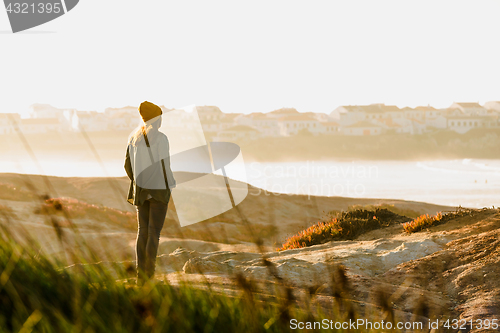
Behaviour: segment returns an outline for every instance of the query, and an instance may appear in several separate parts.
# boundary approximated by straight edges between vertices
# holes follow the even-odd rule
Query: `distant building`
[[[296,115],[300,115],[300,113],[294,108],[282,108],[266,113],[267,116],[273,118],[280,118],[288,116]]]
[[[54,124],[59,123],[58,127],[58,131],[71,131],[71,124],[66,120],[65,114],[69,109],[60,109],[47,104],[42,104],[34,103],[29,108],[29,119],[52,119],[52,121],[46,121],[47,124],[51,123],[50,129],[48,131],[52,131]]]
[[[382,134],[383,128],[382,126],[368,121],[361,121],[343,128],[343,134],[346,135],[360,136],[373,135],[378,135]]]
[[[254,128],[260,131],[263,136],[272,137],[280,136],[280,132],[279,119],[275,117],[270,117],[266,114],[255,113],[249,118],[250,122],[247,124]]]
[[[236,119],[237,119],[243,115],[242,113],[225,113],[223,119],[226,122],[231,122],[236,123]]]
[[[29,118],[34,118],[38,119],[43,118],[55,118],[61,120],[64,118],[64,109],[59,109],[47,104],[42,104],[34,103],[36,104],[32,104],[29,108]]]
[[[339,123],[331,121],[327,122],[321,122],[320,125],[322,129],[321,133],[329,135],[339,134],[340,132],[340,127]]]
[[[197,114],[194,112],[187,112],[183,109],[167,109],[163,110],[164,114],[168,116],[169,128],[173,128],[181,130],[191,129],[195,128],[200,125]],[[172,114],[168,115],[169,111]]]
[[[140,116],[136,109],[134,113],[129,112],[115,113],[107,117],[109,122],[107,122],[109,130],[124,130],[131,131],[135,129],[141,125],[142,121]]]
[[[402,118],[383,118],[377,120],[376,124],[381,125],[385,132],[390,133],[395,133],[399,134],[406,133],[411,133],[412,131],[412,123],[410,120]]]
[[[210,121],[214,122],[219,120],[224,117],[224,113],[216,106],[196,106],[197,111],[201,122]]]
[[[109,118],[117,118],[117,114],[118,115],[126,114],[134,116],[139,116],[139,114],[138,107],[130,106],[124,106],[126,107],[116,108],[106,108],[104,112],[105,116]]]
[[[480,128],[497,127],[497,117],[489,115],[481,116],[483,115],[477,115],[473,116],[469,115],[453,115],[447,117],[447,126],[449,129],[462,134],[467,132],[472,129],[476,128]]]
[[[492,101],[485,103],[484,107],[488,110],[500,114],[500,101]]]
[[[203,121],[200,121],[204,132],[210,132],[215,133],[220,131],[223,129],[223,125],[221,121],[217,120],[207,119]]]
[[[87,132],[91,132],[104,131],[108,130],[108,126],[109,118],[102,113],[94,111],[86,111],[70,110],[66,110],[64,115],[66,120],[70,124],[73,131],[79,131],[83,130]]]
[[[232,142],[230,141],[253,140],[258,138],[261,136],[259,131],[253,127],[242,125],[237,125],[220,131],[214,139],[216,141],[222,142],[227,141]]]
[[[426,125],[430,128],[439,129],[446,129],[448,126],[447,118],[442,115],[440,115],[434,118],[426,118],[425,121]]]
[[[404,114],[397,106],[381,104],[370,104],[372,105],[354,106],[342,106],[334,110],[330,115],[332,117],[339,115],[339,122],[342,127],[346,127],[363,121],[370,121],[385,118],[391,118],[404,117]]]
[[[425,118],[425,110],[421,108],[417,108],[413,109],[413,108],[406,107],[401,110],[403,110],[404,118],[409,119],[414,119],[419,121],[423,121]]]
[[[21,125],[21,119],[19,114],[15,113],[0,113],[0,135],[4,135],[15,134],[16,132],[15,128],[15,124],[20,127]]]
[[[328,114],[324,113],[306,112],[301,114],[309,116],[319,121],[320,122],[328,122],[338,120],[329,116]]]
[[[48,133],[63,132],[63,124],[56,118],[29,118],[27,119],[21,119],[20,126],[21,131],[25,134],[43,134]]]
[[[453,115],[460,115],[479,116],[483,116],[488,114],[488,110],[482,106],[477,103],[453,103],[448,109],[452,116]],[[459,113],[456,112],[458,111]]]
[[[498,114],[494,111],[489,110],[477,103],[454,103],[447,109],[446,116],[448,129],[452,130],[458,133],[465,133],[474,128],[481,128],[498,127]]]
[[[280,135],[287,136],[296,135],[302,130],[307,130],[313,134],[317,134],[322,133],[323,129],[320,124],[321,124],[318,120],[308,115],[290,115],[285,117],[279,118]]]
[[[414,109],[424,112],[423,113],[423,118],[426,119],[434,119],[445,114],[445,111],[443,110],[435,109],[434,107],[430,106],[419,106]]]

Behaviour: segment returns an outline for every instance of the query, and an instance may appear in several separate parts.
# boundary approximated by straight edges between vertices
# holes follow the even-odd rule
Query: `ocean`
[[[348,162],[344,161],[318,162],[313,161],[288,163],[247,163],[247,181],[253,185],[273,192],[317,195],[324,196],[340,196],[358,198],[378,198],[412,200],[444,205],[480,208],[485,207],[500,206],[500,160],[483,160],[462,159],[458,160],[412,161],[356,161]]]
[[[265,163],[248,161],[239,173],[231,173],[231,177],[266,190],[286,194],[298,194],[328,196],[340,196],[356,198],[374,198],[397,199],[427,202],[436,204],[479,208],[483,207],[500,206],[500,160],[459,159],[455,160],[411,161],[318,161]],[[0,161],[0,172],[12,172],[72,177],[125,176],[122,160],[106,160],[101,164],[97,161],[85,159],[80,160],[57,158],[41,159],[38,166],[26,157],[16,160]]]

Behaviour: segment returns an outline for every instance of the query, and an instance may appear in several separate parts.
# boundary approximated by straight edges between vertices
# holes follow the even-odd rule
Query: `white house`
[[[414,109],[417,110],[424,112],[423,113],[423,119],[434,119],[445,114],[445,110],[443,110],[437,109],[429,105],[430,106],[419,106]]]
[[[339,134],[340,132],[340,126],[338,122],[328,121],[330,122],[321,122],[320,124],[320,128],[322,129],[321,133],[329,135]]]
[[[438,116],[434,118],[426,118],[425,120],[425,124],[429,127],[437,129],[446,129],[448,125],[448,123],[447,118],[441,115]]]
[[[139,115],[139,114],[136,108],[134,112],[112,113],[111,116],[108,116],[108,129],[113,130],[124,130],[131,131],[133,130],[142,124],[142,120]]]
[[[200,124],[199,118],[196,112],[187,112],[183,109],[163,109],[164,117],[164,125],[166,120],[168,123],[168,127],[171,129],[176,129],[183,130],[197,128]]]
[[[403,133],[415,135],[413,134],[420,134],[424,133],[427,129],[426,125],[423,121],[414,119],[400,118],[384,118],[376,120],[376,124],[380,124],[387,132],[398,133],[403,134]]]
[[[376,124],[377,124],[381,125],[384,129],[385,132],[392,133],[411,133],[412,131],[412,125],[410,120],[404,118],[400,118],[398,117],[396,118],[384,118],[376,120]]]
[[[83,130],[87,132],[91,132],[104,131],[108,130],[108,126],[109,118],[102,113],[94,111],[86,111],[70,110],[66,110],[64,114],[73,131],[79,131]]]
[[[263,136],[273,137],[280,136],[281,131],[280,133],[279,119],[274,117],[269,117],[265,114],[255,114],[251,119],[250,126],[260,131]]]
[[[229,141],[227,142],[246,140],[252,140],[256,139],[260,137],[260,132],[256,129],[252,127],[244,125],[237,125],[232,127],[222,130],[212,139],[215,141],[222,142]]]
[[[377,104],[370,104],[372,105],[356,106],[342,106],[334,110],[330,115],[332,117],[336,117],[338,114],[340,119],[340,124],[344,127],[352,125],[362,121],[370,121],[385,118],[394,118],[403,117],[403,113],[401,111],[398,107],[393,105]]]
[[[43,104],[35,103],[36,104],[32,104],[29,108],[29,118],[34,118],[38,119],[43,118],[55,118],[61,120],[64,118],[64,111],[63,109],[59,109],[47,104]]]
[[[260,131],[263,136],[269,136],[271,137],[276,136],[280,136],[279,118],[269,116],[270,113],[266,114],[259,112],[255,112],[250,114],[244,114],[240,115],[234,119],[235,123],[241,125],[249,126],[255,128]]]
[[[264,116],[265,118],[265,114],[260,112],[256,112],[248,114],[243,114],[239,116],[238,116],[234,119],[236,124],[241,125],[249,126],[253,126],[253,118],[256,117]]]
[[[482,128],[493,127],[497,126],[497,117],[490,115],[480,116],[482,115],[477,115],[473,116],[469,115],[452,115],[447,117],[447,127],[452,130],[458,133],[465,133],[472,129],[477,128]]]
[[[488,111],[488,110],[477,103],[453,103],[448,109],[452,115],[459,115],[482,116],[487,115]],[[457,113],[456,110],[458,110],[462,113],[460,114]]]
[[[340,106],[330,113],[330,117],[334,118],[338,117],[341,126],[348,126],[358,122],[366,119],[366,116],[359,106],[348,106]]]
[[[383,130],[383,126],[367,121],[361,121],[354,124],[347,126],[343,128],[343,134],[346,135],[360,136],[367,135],[377,135],[381,134]]]
[[[47,123],[51,123],[52,128],[48,130],[51,131],[54,124],[59,123],[58,127],[59,127],[58,131],[71,131],[71,124],[67,120],[65,114],[69,109],[60,109],[47,104],[42,104],[34,103],[29,108],[29,118],[34,119],[53,119],[53,121],[47,121]]]
[[[196,106],[197,111],[199,116],[199,118],[202,123],[206,121],[209,122],[211,121],[214,122],[224,117],[224,113],[216,106]]]
[[[269,117],[276,118],[281,118],[294,115],[299,115],[300,113],[294,108],[282,108],[270,112],[265,114]]]
[[[0,113],[0,135],[15,134],[16,132],[15,127],[16,123],[20,128],[21,124],[21,119],[19,114],[17,113]]]
[[[311,117],[319,121],[320,122],[328,122],[338,120],[331,117],[328,114],[324,113],[306,112],[305,113],[301,113],[302,115],[306,115]]]
[[[320,134],[323,130],[321,124],[318,120],[312,117],[307,115],[292,115],[280,118],[279,119],[280,134],[283,136],[287,136],[296,135],[302,130],[306,130],[314,134]]]
[[[399,109],[398,107],[394,106],[385,106],[384,109],[383,118],[398,119],[404,118],[405,116],[404,109]]]
[[[221,119],[223,123],[235,125],[238,124],[237,121],[238,118],[244,114],[238,113],[226,113],[222,119]]]
[[[125,107],[119,108],[106,108],[104,112],[105,116],[109,118],[115,118],[117,114],[118,115],[127,114],[134,116],[138,116],[139,112],[138,111],[138,107],[128,106]]]
[[[21,124],[20,128],[23,133],[28,134],[41,134],[57,132],[63,132],[63,126],[60,121],[56,118],[29,118],[27,119],[21,119],[20,124]]]
[[[500,114],[500,101],[491,101],[486,103],[485,104],[484,106],[487,110],[495,112],[499,114]]]
[[[404,118],[409,119],[414,119],[419,121],[423,121],[425,117],[425,111],[419,108],[415,108],[415,109],[407,107],[406,107],[401,110],[403,110]]]
[[[221,121],[217,120],[207,119],[200,122],[204,132],[213,133],[219,132],[220,131],[224,129],[224,125]]]

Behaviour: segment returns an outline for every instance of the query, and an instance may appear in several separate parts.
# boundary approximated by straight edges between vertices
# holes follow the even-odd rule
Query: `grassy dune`
[[[2,225],[0,237],[0,327],[2,332],[239,332],[281,332],[286,330],[286,317],[310,318],[313,314],[292,304],[292,300],[264,302],[251,294],[251,283],[240,276],[237,281],[242,287],[242,292],[235,296],[231,296],[210,291],[210,285],[204,290],[186,284],[175,287],[161,281],[152,282],[142,287],[136,287],[133,281],[117,279],[96,265],[86,265],[84,273],[72,273],[61,268],[65,263],[56,262],[38,253],[35,246],[27,248],[14,241],[6,226]],[[90,259],[81,253],[71,253],[85,263]],[[122,276],[126,276],[128,272],[117,272]]]

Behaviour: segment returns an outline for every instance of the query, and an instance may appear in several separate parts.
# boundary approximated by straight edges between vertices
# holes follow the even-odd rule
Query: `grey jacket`
[[[148,147],[142,135],[134,145],[132,138],[128,143],[124,167],[130,180],[131,180],[127,201],[131,204],[138,206],[143,204],[149,196],[158,201],[168,204],[170,197],[171,189],[175,188],[176,184],[170,165],[169,142],[166,135],[157,131],[152,131],[147,135],[149,146]]]

